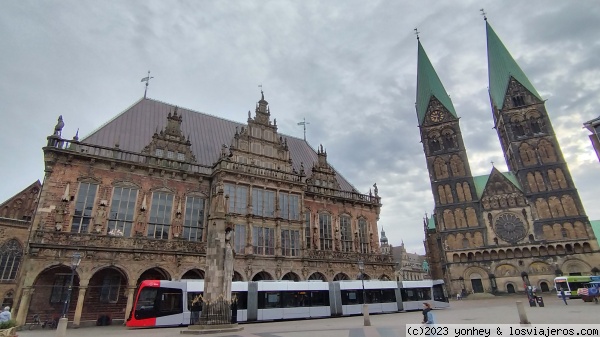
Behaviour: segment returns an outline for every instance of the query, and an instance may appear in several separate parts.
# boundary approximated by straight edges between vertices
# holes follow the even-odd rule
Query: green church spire
[[[513,58],[489,24],[486,19],[487,46],[488,56],[489,90],[492,104],[499,109],[503,108],[504,100],[511,76],[522,85],[532,94],[542,101],[542,99],[532,84]]]
[[[441,82],[419,40],[418,43],[418,63],[417,86],[416,108],[418,117],[419,125],[422,125],[431,97],[434,96],[453,116],[457,117],[454,107],[451,100]]]

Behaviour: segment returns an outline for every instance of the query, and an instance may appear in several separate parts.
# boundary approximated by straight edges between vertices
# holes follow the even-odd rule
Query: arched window
[[[17,273],[19,267],[22,259],[23,251],[20,243],[16,239],[11,239],[4,244],[0,249],[0,270],[1,274],[0,281],[15,280]]]

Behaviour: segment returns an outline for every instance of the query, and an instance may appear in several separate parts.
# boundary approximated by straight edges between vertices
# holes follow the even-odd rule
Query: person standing
[[[422,324],[427,324],[432,325],[435,323],[432,311],[432,309],[429,303],[423,303],[423,312],[422,310],[423,315],[423,319]]]
[[[566,295],[563,288],[561,286],[560,293],[561,297],[565,304],[566,305],[568,305],[566,297]]]
[[[4,311],[0,313],[0,323],[6,322],[11,320],[11,316],[10,307],[6,306],[4,309]]]

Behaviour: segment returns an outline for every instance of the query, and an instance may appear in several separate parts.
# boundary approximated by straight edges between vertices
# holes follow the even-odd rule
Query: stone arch
[[[565,244],[565,250],[567,254],[572,254],[574,253],[573,248],[574,247],[570,244]]]
[[[548,173],[548,178],[550,182],[550,186],[553,190],[557,190],[560,189],[560,188],[556,174],[554,170],[550,169],[546,172]]]
[[[574,228],[572,224],[568,222],[563,224],[564,229],[567,231],[569,239],[570,238],[577,238],[577,233],[576,233]]]
[[[548,140],[544,139],[542,139],[539,143],[537,149],[541,159],[544,164],[556,162],[557,160],[556,151],[555,153],[554,147]]]
[[[465,196],[465,200],[468,201],[472,201],[472,196],[470,188],[470,186],[467,182],[463,182],[463,189]]]
[[[463,209],[461,208],[456,208],[454,211],[454,215],[457,228],[463,228],[467,227],[467,222],[465,218],[465,214]]]
[[[521,250],[519,248],[515,248],[514,253],[514,257],[517,258],[522,258],[523,256]]]
[[[586,253],[591,253],[592,251],[592,249],[589,243],[588,242],[584,242],[583,245],[583,251]]]
[[[494,260],[498,259],[498,252],[496,250],[492,250],[490,253],[490,256],[492,260]]]
[[[81,319],[85,321],[92,320],[96,320],[98,313],[104,313],[114,317],[125,311],[127,304],[127,290],[129,283],[126,272],[120,268],[112,266],[105,266],[95,271],[89,280],[87,290],[84,296],[84,303],[86,304],[83,309]]]
[[[587,263],[584,261],[577,259],[570,259],[566,261],[565,261],[560,268],[562,271],[566,273],[566,275],[576,273],[581,273],[581,275],[587,274],[591,271],[591,266]]]
[[[350,280],[350,278],[347,274],[343,273],[339,273],[334,276],[333,281],[339,281]]]
[[[535,165],[537,164],[537,160],[534,149],[527,143],[522,143],[519,147],[519,153],[521,160],[525,166],[530,166]]]
[[[483,256],[481,252],[476,252],[475,255],[475,261],[481,261],[483,260]]]
[[[535,180],[534,174],[530,172],[528,173],[527,174],[527,181],[529,188],[531,192],[538,192],[537,182]]]
[[[363,273],[362,276],[364,280],[371,280],[371,279],[370,275],[369,275],[365,273]],[[359,279],[361,278],[356,278]]]
[[[462,246],[461,248],[465,249],[470,248],[470,244],[469,239],[465,238],[463,238],[462,241]],[[473,253],[468,253],[471,254]]]
[[[446,149],[454,149],[458,147],[458,143],[456,137],[455,131],[451,128],[446,127],[448,128],[443,129],[441,133],[442,133],[442,140]]]
[[[541,198],[537,198],[539,199],[536,199],[536,208],[539,216],[543,219],[551,218],[552,217],[548,203],[545,199]]]
[[[327,279],[325,275],[319,272],[313,272],[308,278],[308,280],[319,280],[325,282],[327,282]]]
[[[54,318],[58,319],[60,314],[63,310],[64,303],[67,297],[72,269],[71,267],[61,263],[54,263],[43,269],[36,277],[33,283],[33,287],[34,291],[29,304],[28,312],[34,311],[35,314],[39,314],[42,317]],[[74,274],[73,283],[73,289],[67,311],[67,315],[72,321],[79,294],[78,289],[81,283],[80,272],[76,269]]]
[[[517,276],[518,274],[518,269],[514,266],[511,264],[506,263],[500,265],[495,268],[494,275],[499,278],[502,277]]]
[[[265,271],[260,271],[253,276],[252,281],[255,282],[259,281],[272,280],[274,279],[271,274]]]
[[[453,254],[453,262],[456,263],[460,262],[460,258],[458,254],[454,253],[456,254]]]
[[[478,293],[485,292],[485,289],[489,286],[487,276],[487,272],[483,269],[479,267],[470,267],[465,270],[464,275],[464,280],[470,280],[471,288],[474,292]]]
[[[385,274],[382,274],[379,278],[380,281],[389,281],[391,280],[390,277]]]
[[[449,177],[447,164],[446,163],[443,158],[439,157],[437,157],[434,161],[434,170],[435,176],[437,180],[444,179]]]
[[[1,306],[3,308],[7,306],[11,309],[13,309],[14,299],[14,291],[13,289],[9,289],[9,290],[5,292],[3,296],[3,300]]]
[[[531,256],[536,257],[534,256],[538,256],[540,255],[537,247],[533,247],[529,250],[531,251]]]
[[[457,155],[453,155],[450,160],[450,165],[453,177],[460,177],[465,176],[465,170],[463,160]]]
[[[153,267],[155,268],[150,268],[141,273],[137,280],[137,285],[138,287],[140,283],[145,280],[170,280],[172,279],[169,273],[164,269],[160,267]]]
[[[490,259],[490,252],[488,252],[487,250],[483,252],[483,260],[485,261],[489,261]]]
[[[523,257],[531,257],[531,253],[529,249],[527,248],[523,248],[522,253]]]
[[[457,197],[459,202],[464,202],[465,200],[465,198],[463,188],[461,183],[459,182],[457,182],[456,185],[456,189]]]
[[[542,256],[546,256],[548,255],[547,248],[545,246],[541,246],[539,249],[539,255]]]
[[[446,195],[446,199],[448,203],[453,203],[454,201],[453,195],[452,192],[450,185],[446,184],[448,185],[444,185]]]
[[[196,268],[191,268],[183,273],[180,279],[204,279],[205,277],[205,273],[203,270]]]
[[[505,285],[507,294],[508,293],[516,293],[516,289],[517,289],[514,283],[512,282],[506,282]]]
[[[443,215],[445,227],[447,229],[452,229],[456,228],[456,225],[454,219],[454,215],[451,210],[444,210]]]
[[[439,199],[441,204],[447,204],[446,194],[443,185],[438,185],[438,193]]]
[[[547,189],[547,188],[543,177],[540,171],[535,171],[534,175],[537,186],[537,188],[540,192],[548,190]]]
[[[455,239],[454,235],[450,234],[448,236],[447,234],[446,240],[447,244],[450,249],[457,249],[458,247],[456,245]]]
[[[563,195],[561,198],[561,202],[565,212],[566,217],[567,216],[575,216],[579,215],[579,212],[571,195]]]
[[[544,293],[544,292],[548,292],[550,291],[549,284],[551,284],[549,281],[545,280],[540,280],[538,284],[538,289],[540,289],[540,291]]]
[[[481,232],[475,232],[473,238],[473,242],[475,247],[481,247],[484,245],[483,242],[483,236]]]
[[[463,262],[467,262],[467,255],[465,253],[461,253],[460,256],[460,262],[465,263]]]
[[[285,280],[289,281],[298,282],[300,281],[300,279],[299,275],[293,272],[289,272],[284,275],[283,276],[281,280]]]
[[[498,252],[498,258],[501,259],[506,259],[506,252],[504,250],[500,249]]]
[[[583,253],[583,249],[580,243],[575,243],[574,246],[574,252],[578,254],[579,253]]]
[[[555,218],[564,217],[565,215],[564,209],[562,204],[558,198],[554,196],[552,196],[548,199],[548,203],[552,217]]]
[[[549,245],[548,247],[547,245],[547,249],[548,255],[552,256],[556,255],[555,247],[553,245]]]
[[[235,282],[240,282],[244,281],[242,274],[236,271],[234,271],[232,277],[232,281]]]
[[[527,268],[528,274],[532,275],[541,274],[547,274],[552,272],[552,267],[548,264],[544,262],[540,261],[533,261]]]
[[[547,225],[543,225],[542,231],[543,229],[543,235],[546,240],[553,239],[555,238],[555,235],[552,227],[550,226],[552,225],[545,224]]]
[[[509,259],[514,258],[514,253],[511,249],[507,249],[506,252],[506,257]]]
[[[467,223],[468,227],[475,227],[478,225],[477,216],[475,211],[473,207],[467,207],[466,209],[466,213]]]
[[[562,229],[563,229],[561,225],[557,223],[556,222],[553,226],[554,236],[554,238],[558,239],[562,239],[563,237]]]
[[[582,222],[578,221],[575,221],[574,224],[574,230],[577,238],[585,238],[587,237],[587,233],[584,226]]]
[[[559,185],[562,189],[566,189],[568,186],[567,181],[561,168],[557,168],[556,170],[556,174]]]
[[[429,147],[430,153],[433,153],[441,150],[441,144],[440,140],[441,138],[439,132],[435,131],[428,134],[429,143]]]
[[[471,252],[470,251],[467,255],[467,260],[470,261],[474,261],[474,254]]]

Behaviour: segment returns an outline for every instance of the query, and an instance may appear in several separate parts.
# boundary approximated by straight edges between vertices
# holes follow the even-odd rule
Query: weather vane
[[[483,8],[481,9],[480,10],[481,14],[484,18],[485,21],[487,21],[486,13],[485,12]]]
[[[311,123],[307,122],[306,122],[305,118],[303,118],[303,122],[300,122],[296,124],[301,125],[303,126],[304,134],[304,141],[306,141],[306,125]]]
[[[147,91],[150,79],[154,78],[152,77],[150,77],[150,71],[148,71],[148,76],[142,79],[141,78],[141,82],[146,82],[145,87],[144,100],[146,97]]]
[[[414,29],[415,33],[413,33],[417,36],[417,40],[419,40],[419,35],[420,33],[417,28]]]

